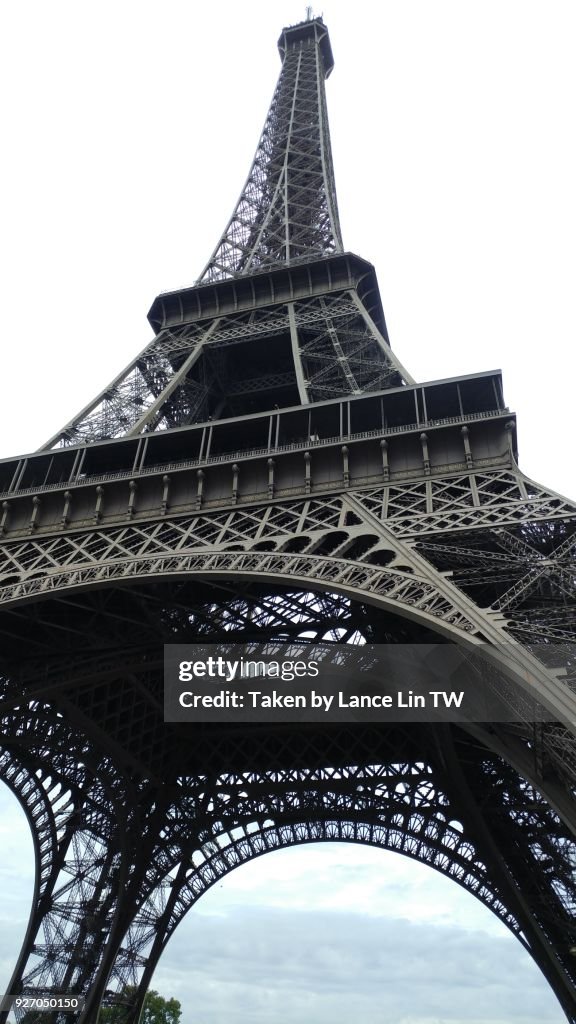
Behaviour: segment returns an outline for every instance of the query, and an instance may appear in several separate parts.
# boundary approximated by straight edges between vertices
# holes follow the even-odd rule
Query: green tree
[[[139,1024],[180,1024],[182,1011],[180,1002],[174,998],[167,1000],[154,990],[149,990],[146,996],[143,1012]],[[97,1024],[123,1024],[125,1017],[121,1003],[117,1006],[101,1009]],[[128,1004],[137,991],[133,986],[127,986],[123,991],[122,996]]]
[[[179,1001],[174,998],[166,1000],[155,991],[150,989],[146,997],[142,1019],[142,1024],[179,1024],[181,1017],[181,1005]]]

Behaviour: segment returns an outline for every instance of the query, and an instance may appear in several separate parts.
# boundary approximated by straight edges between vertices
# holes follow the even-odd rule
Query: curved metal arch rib
[[[389,849],[403,846],[408,855],[436,859],[436,866],[480,894],[524,941],[558,992],[570,992],[571,979],[560,985],[557,972],[565,972],[564,959],[552,966],[540,933],[550,927],[555,937],[549,948],[555,948],[560,925],[546,917],[547,909],[541,905],[535,918],[528,910],[521,889],[528,884],[529,873],[523,872],[519,891],[506,863],[499,864],[498,851],[491,851],[492,864],[485,859],[485,843],[469,845],[470,823],[465,824],[463,838],[450,821],[463,821],[469,813],[469,793],[457,800],[442,775],[436,750],[434,792],[418,796],[413,765],[426,785],[426,743],[422,741],[422,761],[399,755],[397,761],[407,767],[403,777],[395,776],[402,788],[385,798],[387,768],[381,766],[391,757],[379,735],[376,757],[362,753],[360,776],[351,769],[307,771],[292,769],[283,774],[222,774],[216,748],[206,763],[211,775],[191,777],[168,809],[160,807],[156,821],[146,803],[138,800],[139,827],[132,821],[129,841],[136,852],[145,830],[151,844],[144,862],[140,857],[127,912],[110,934],[105,961],[100,960],[99,982],[121,987],[139,980],[144,987],[169,935],[187,907],[217,876],[243,859],[275,846],[273,836],[280,830],[278,841],[284,845],[308,841],[326,834],[323,829],[341,828],[358,841],[389,843]],[[556,823],[550,810],[542,802],[538,821],[529,824],[540,842]],[[502,802],[490,810],[495,826],[503,814],[527,847],[529,841]],[[534,802],[534,795],[521,792],[510,771],[505,779],[504,794],[513,794],[516,788],[519,808]],[[546,897],[556,906],[556,915],[567,935],[570,925],[560,900],[547,883]],[[568,841],[566,831],[558,831],[559,843],[553,851],[557,864]],[[343,742],[339,764],[350,764],[350,748]],[[45,731],[38,729],[37,750],[44,749]],[[198,849],[206,860],[194,865],[193,856]],[[83,740],[76,754],[84,759],[87,740]],[[313,742],[305,753],[318,761]],[[255,825],[261,839],[253,839],[248,828]],[[495,788],[486,772],[482,778],[488,781],[487,794]],[[262,559],[271,557],[269,552],[256,552]],[[306,630],[306,622],[299,616],[300,629]],[[237,588],[229,600],[239,600]],[[575,895],[568,883],[567,898]],[[71,907],[80,917],[80,905]]]
[[[20,706],[1,715],[4,748],[0,752],[0,776],[18,799],[31,826],[35,852],[35,881],[28,927],[8,991],[13,992],[72,992],[81,994],[91,982],[94,967],[115,954],[114,939],[121,887],[129,875],[125,843],[121,838],[126,832],[130,787],[106,757],[94,750],[89,741],[66,722],[64,715],[47,703],[21,701]],[[53,1014],[43,1014],[43,1019],[52,1024]],[[5,1021],[8,1011],[0,1011],[0,1020]],[[16,1010],[18,1021],[24,1011]]]
[[[519,681],[526,684],[533,696],[554,712],[565,725],[573,727],[576,720],[576,699],[570,689],[559,683],[555,675],[548,672],[530,652],[505,632],[497,618],[478,608],[439,574],[434,580],[426,572],[416,573],[421,557],[406,550],[409,566],[395,568],[375,566],[351,559],[266,551],[212,551],[205,549],[153,556],[118,557],[113,561],[57,570],[37,578],[17,582],[0,590],[0,599],[7,605],[27,601],[36,596],[46,597],[64,590],[76,591],[134,579],[149,579],[180,575],[194,575],[197,579],[233,576],[237,579],[269,580],[274,583],[296,583],[303,589],[333,590],[354,599],[388,607],[398,614],[415,620],[452,640],[471,643],[493,643],[494,654]]]
[[[471,837],[473,830],[459,821],[458,809],[438,784],[438,776],[427,764],[406,762],[385,766],[374,765],[329,772],[310,772],[304,785],[291,773],[284,783],[290,797],[268,798],[268,806],[260,805],[258,817],[253,817],[256,806],[254,775],[227,775],[212,781],[211,792],[220,792],[220,804],[212,807],[211,818],[187,841],[181,842],[191,819],[186,820],[186,798],[172,808],[174,856],[170,872],[156,889],[149,893],[127,934],[111,980],[121,988],[127,984],[139,986],[142,1000],[160,957],[176,927],[204,893],[230,871],[259,856],[282,848],[324,841],[338,841],[367,844],[403,854],[428,865],[459,883],[501,919],[538,963],[562,1000],[559,974],[570,990],[572,984],[559,964],[551,962],[538,926],[511,876],[493,859],[488,866]],[[279,785],[279,774],[259,779],[264,793]],[[540,800],[543,828],[550,812]],[[140,954],[138,966],[132,953],[136,945]],[[529,799],[536,799],[530,786]],[[564,996],[565,1009],[571,1004]],[[197,797],[191,800],[197,809]]]

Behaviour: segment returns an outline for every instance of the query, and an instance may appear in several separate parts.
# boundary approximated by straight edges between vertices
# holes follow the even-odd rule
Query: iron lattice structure
[[[576,1022],[575,825],[576,762],[574,677],[576,505],[523,476],[516,462],[515,419],[505,405],[498,371],[416,385],[390,349],[374,268],[341,246],[323,83],[333,66],[328,34],[320,18],[282,31],[282,71],[255,158],[237,207],[198,284],[157,298],[149,313],[155,338],[117,379],[35,455],[0,462],[0,591],[2,751],[0,773],[24,806],[34,838],[37,873],[30,923],[9,990],[77,993],[87,998],[79,1023],[95,1022],[100,1004],[114,1007],[116,1024],[136,1024],[156,964],[180,919],[210,885],[244,861],[279,847],[330,839],[369,843],[414,857],[455,879],[506,923],[542,969],[570,1021]],[[459,643],[472,652],[480,646],[552,714],[553,722],[473,725],[175,725],[162,722],[162,648],[166,642],[227,642],[281,642]],[[42,1024],[60,1024],[71,1017],[42,1013]]]

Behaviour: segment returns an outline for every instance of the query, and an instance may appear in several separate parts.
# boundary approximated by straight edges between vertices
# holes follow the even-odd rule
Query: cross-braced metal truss
[[[138,357],[80,413],[46,444],[46,448],[118,437],[126,437],[234,416],[268,407],[319,401],[395,387],[411,380],[354,291],[338,292],[293,303],[284,303],[162,329]]]
[[[575,624],[573,554],[576,537],[576,510],[570,503],[532,483],[516,471],[505,470],[335,493],[320,499],[275,502],[219,511],[151,516],[138,521],[10,541],[9,533],[0,547],[0,601],[16,609],[20,603],[124,580],[187,574],[265,578],[280,583],[298,578],[302,586],[332,588],[388,607],[419,620],[453,640],[466,637],[515,651],[515,658],[532,671],[540,664],[538,694],[566,725],[574,719],[572,691],[576,670],[572,648]],[[576,781],[576,754],[567,761],[565,742],[555,754],[556,770]],[[550,731],[550,742],[558,740],[558,731]],[[559,668],[567,673],[563,679],[556,678]]]
[[[512,471],[502,471],[350,491],[325,497],[185,515],[18,540],[7,535],[2,546],[5,614],[2,627],[4,656],[20,665],[17,686],[7,670],[3,691],[5,714],[21,714],[22,691],[48,719],[56,706],[99,748],[103,735],[116,763],[150,780],[136,800],[156,804],[174,757],[174,739],[162,721],[161,657],[150,645],[151,631],[158,642],[203,638],[312,639],[402,641],[429,639],[437,629],[449,636],[513,645],[522,665],[540,666],[539,698],[572,701],[565,683],[547,674],[546,657],[574,628],[574,594],[570,592],[570,553],[576,527],[575,507]],[[124,889],[125,932],[113,942],[104,920],[100,934],[110,953],[74,969],[95,988],[96,965],[106,964],[108,998],[114,1003],[128,984],[143,995],[154,966],[176,924],[210,881],[250,856],[285,844],[339,836],[402,850],[450,873],[499,913],[533,953],[567,1007],[566,972],[572,966],[565,941],[573,907],[570,868],[570,828],[553,839],[562,812],[570,818],[569,797],[576,777],[573,733],[560,725],[517,724],[466,742],[482,752],[506,802],[515,786],[519,819],[536,829],[526,856],[555,862],[554,872],[533,891],[506,898],[458,858],[445,829],[440,845],[424,843],[401,816],[388,820],[349,816],[358,799],[317,794],[303,804],[316,813],[293,818],[291,771],[273,806],[254,818],[245,811],[220,833],[223,808],[216,809],[220,781],[209,788],[209,803],[219,824],[205,832],[191,802],[158,810],[163,832],[140,871],[138,898],[131,905]],[[77,844],[87,843],[96,866],[109,865],[99,835],[88,839],[82,811],[82,828],[66,833],[65,852],[74,838],[73,856],[64,869],[52,825],[36,822],[43,835],[44,871],[58,898],[38,900],[34,949],[19,965],[22,983],[56,989],[78,943],[63,931],[65,921],[81,923],[96,898],[98,873]],[[82,793],[82,807],[88,806],[87,782],[74,769],[83,762],[80,750],[67,756],[67,776],[54,790],[54,764],[46,789],[57,793],[56,814],[72,807],[71,792]],[[312,749],[291,734],[280,741],[306,781]],[[216,579],[205,601],[198,601],[199,583],[149,584],[151,576],[164,577]],[[516,632],[527,608],[532,611],[537,661]],[[507,857],[507,845],[494,840],[494,822],[485,823],[481,786],[476,797],[487,843],[496,843],[497,860]],[[539,944],[527,939],[517,906],[536,914]],[[353,606],[325,590],[338,590],[387,610],[379,617],[367,606]],[[221,759],[231,740],[214,736],[202,757]],[[173,816],[187,824],[185,852],[171,831]],[[290,579],[321,589],[321,593],[285,591]],[[535,620],[533,589],[550,598]],[[252,747],[263,739],[248,731],[235,745]],[[32,629],[35,647],[23,661],[22,645]],[[180,754],[178,787],[192,768]],[[418,818],[427,837],[439,834],[427,819]],[[262,800],[271,783],[265,772],[258,783]],[[344,762],[337,759],[328,775],[332,785]],[[433,813],[445,818],[446,791]],[[81,887],[60,875],[82,874]],[[547,801],[535,796],[535,784],[546,792]],[[558,906],[549,919],[551,891]],[[249,583],[250,577],[261,581],[254,594]],[[118,1003],[118,1014],[137,1012]],[[527,812],[540,799],[536,819]],[[10,723],[5,734],[19,735]],[[277,815],[283,805],[289,818]]]
[[[251,171],[231,220],[196,287],[158,297],[149,315],[157,336],[117,378],[49,442],[43,452],[4,469],[0,529],[0,775],[19,797],[31,824],[38,868],[30,923],[10,990],[72,991],[87,998],[78,1024],[94,1024],[101,1002],[114,1009],[116,1024],[136,1024],[155,966],[175,928],[203,892],[227,871],[271,849],[320,840],[365,842],[414,857],[455,879],[504,921],[542,968],[570,1021],[576,1024],[575,836],[576,738],[575,579],[576,505],[525,478],[515,463],[514,427],[496,374],[416,385],[390,350],[373,267],[341,249],[324,91],[333,56],[322,19],[312,19],[281,34],[282,71]],[[228,642],[377,644],[459,643],[471,659],[488,646],[494,666],[555,718],[537,725],[527,714],[508,724],[428,725],[182,725],[163,722],[163,643]],[[41,1014],[41,1024],[65,1024],[62,1014]]]
[[[325,96],[324,81],[332,68],[327,31],[319,18],[292,30],[285,30],[280,40],[283,66],[253,163],[238,203],[222,237],[201,276],[200,281],[216,281],[226,277],[249,273],[279,264],[312,259],[316,256],[342,250]]]
[[[309,300],[279,302],[277,284],[258,283],[240,303],[247,311],[239,313],[237,295],[228,314],[218,315],[225,304],[219,295],[209,317],[202,316],[208,285],[323,260],[343,251],[337,209],[323,79],[333,67],[327,31],[320,17],[285,31],[279,42],[284,64],[248,179],[229,223],[195,289],[171,295],[180,312],[107,387],[46,444],[46,448],[151,432],[253,412],[265,407],[294,405],[396,386],[412,379],[391,351],[384,323],[376,326],[356,289],[338,290],[329,268],[322,295],[307,271]],[[182,295],[191,293],[205,297],[191,302],[196,312],[184,312]],[[286,293],[295,298],[294,280]]]
[[[50,992],[67,990],[88,996],[83,1021],[92,1021],[100,998],[116,1009],[118,1021],[134,1023],[156,964],[177,924],[202,893],[225,873],[253,857],[284,846],[323,840],[365,842],[414,857],[455,879],[499,916],[539,963],[573,1021],[573,979],[574,839],[570,829],[554,809],[554,783],[538,780],[545,797],[493,748],[515,739],[476,727],[469,733],[447,726],[226,727],[191,731],[162,723],[161,641],[223,638],[358,642],[412,642],[424,635],[418,624],[338,596],[244,584],[232,579],[212,585],[191,582],[127,585],[28,607],[34,622],[9,614],[2,619],[4,662],[2,725],[7,744],[0,771],[22,801],[33,824],[40,870],[29,932],[16,973],[19,987]],[[515,755],[529,776],[529,744]],[[135,987],[133,1002],[124,1006],[126,986]],[[27,655],[22,657],[22,633],[29,630]]]

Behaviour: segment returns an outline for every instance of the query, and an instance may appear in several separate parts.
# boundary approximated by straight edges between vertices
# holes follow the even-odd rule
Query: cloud
[[[343,1024],[353,1018],[372,1024],[434,1024],[438,1022],[492,1024],[505,1020],[507,1024],[560,1024],[563,1015],[521,946],[512,938],[496,939],[488,933],[349,912],[257,907],[238,909],[224,918],[191,913],[180,935],[176,935],[154,980],[155,987],[182,999],[185,1024],[245,1023],[296,1024],[310,1019],[320,1024]]]
[[[27,821],[18,801],[3,783],[0,787],[0,891],[1,895],[0,908],[0,991],[5,991],[12,973],[16,958],[24,938],[28,922],[34,885],[34,855],[32,839]]]
[[[406,857],[366,847],[340,844],[319,844],[267,854],[232,872],[206,894],[187,916],[170,942],[151,984],[163,994],[181,999],[184,1024],[298,1024],[347,1024],[352,1017],[366,1024],[563,1024],[564,1018],[550,990],[526,952],[495,916],[453,881]],[[0,988],[6,987],[25,930],[33,884],[32,845],[26,820],[13,797],[0,786],[0,884],[4,900],[0,906]]]
[[[408,857],[367,846],[329,843],[304,846],[297,850],[277,851],[255,860],[228,875],[198,906],[198,913],[221,913],[248,900],[254,905],[308,909],[312,905],[317,909],[348,909],[374,916],[396,916],[420,922],[426,920],[471,928],[477,927],[496,935],[507,934],[501,923],[480,903],[459,886],[425,865]]]

